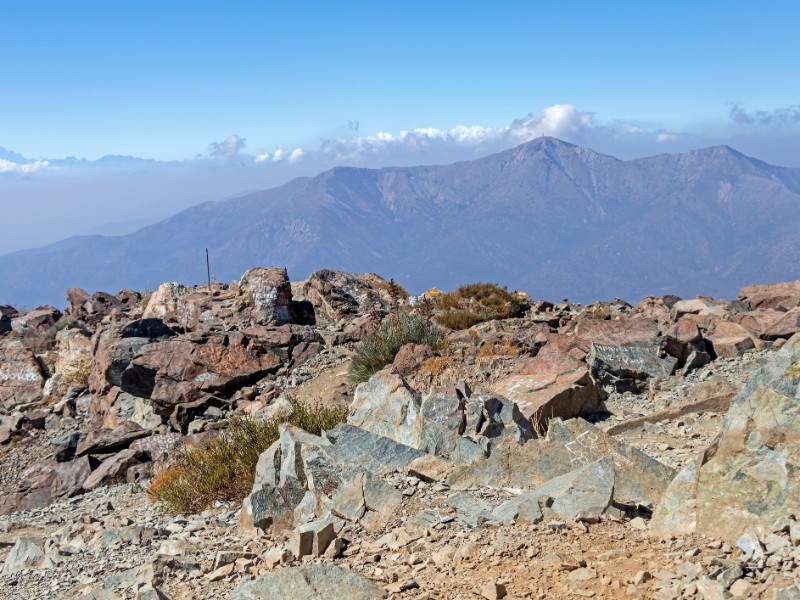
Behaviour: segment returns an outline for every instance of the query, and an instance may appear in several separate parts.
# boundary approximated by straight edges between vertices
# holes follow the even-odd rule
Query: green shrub
[[[249,418],[235,418],[220,436],[203,444],[198,448],[187,448],[176,464],[157,476],[147,491],[151,500],[164,502],[172,511],[179,513],[197,513],[207,508],[218,500],[239,502],[252,491],[256,465],[261,454],[279,438],[279,424],[286,422],[317,435],[348,419],[348,407],[344,405],[325,407],[318,403],[309,406],[292,398],[293,414],[283,419],[260,421]]]
[[[391,315],[383,321],[376,331],[366,334],[356,349],[349,372],[350,379],[355,384],[368,380],[373,374],[392,362],[402,346],[409,343],[424,344],[436,349],[441,348],[444,344],[443,332],[434,324],[426,320],[423,316],[409,313]]]

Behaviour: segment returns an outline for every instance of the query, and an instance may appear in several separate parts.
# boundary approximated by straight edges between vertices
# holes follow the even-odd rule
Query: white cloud
[[[4,159],[0,159],[0,173],[10,173],[29,174],[44,168],[48,167],[49,163],[48,161],[37,161],[25,163],[18,163],[9,161]]]
[[[288,158],[288,162],[293,163],[299,161],[304,155],[302,148],[298,147],[293,150]]]
[[[255,163],[260,164],[264,163],[269,161],[271,156],[269,152],[265,152],[260,154],[256,155],[255,159]]]
[[[273,153],[272,160],[273,162],[277,162],[281,161],[284,157],[285,156],[285,152],[282,147],[280,147]]]
[[[593,126],[593,113],[580,111],[572,104],[558,104],[543,108],[539,113],[513,121],[508,131],[512,136],[522,141],[526,141],[543,135],[550,136],[569,141],[573,141],[586,129]]]
[[[210,152],[212,157],[227,158],[237,158],[246,145],[246,139],[236,134],[228,136],[223,142],[212,142],[210,145]]]
[[[656,135],[656,142],[660,143],[676,141],[680,138],[676,135],[668,132],[661,132]]]

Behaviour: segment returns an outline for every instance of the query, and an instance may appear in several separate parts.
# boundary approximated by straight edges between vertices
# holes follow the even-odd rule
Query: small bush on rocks
[[[356,349],[349,372],[350,379],[355,384],[368,380],[373,374],[392,362],[402,346],[409,343],[427,345],[435,349],[441,348],[444,344],[444,338],[441,330],[434,324],[429,322],[421,315],[406,313],[389,315],[380,325],[376,331],[366,334]]]
[[[261,421],[250,418],[235,418],[220,436],[196,448],[188,448],[175,465],[159,475],[149,487],[148,494],[151,500],[164,502],[172,511],[183,514],[200,512],[212,505],[214,501],[240,501],[251,492],[254,480],[255,469],[259,456],[279,438],[279,424],[287,422],[313,434],[318,435],[347,419],[349,408],[345,405],[325,407],[320,404],[307,405],[295,399],[290,399],[294,412],[286,418]]]
[[[445,327],[455,330],[463,330],[485,321],[514,317],[520,315],[522,307],[515,296],[505,288],[492,283],[474,283],[461,286],[453,292],[439,295],[435,300],[437,309],[443,312],[436,317],[436,321]]]
[[[61,382],[62,386],[66,388],[71,386],[88,387],[89,380],[93,366],[93,358],[89,355],[82,355],[75,358],[66,365],[63,371]]]

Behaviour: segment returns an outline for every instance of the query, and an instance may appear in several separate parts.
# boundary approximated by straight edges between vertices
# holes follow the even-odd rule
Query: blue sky
[[[314,146],[324,139],[424,127],[447,129],[460,125],[500,126],[551,105],[568,103],[593,114],[598,123],[626,122],[654,129],[711,135],[730,126],[729,114],[734,103],[750,111],[769,111],[800,103],[800,38],[797,34],[800,6],[792,2],[616,2],[608,3],[502,2],[498,3],[362,2],[6,2],[0,15],[0,52],[4,58],[0,100],[0,145],[29,157],[98,157],[112,153],[170,160],[191,158],[232,133],[245,137],[252,152],[270,151],[279,146]],[[347,127],[350,121],[359,123],[358,133]]]
[[[52,228],[40,222],[21,227],[0,240],[0,253],[114,225],[116,232],[164,216],[188,204],[270,186],[338,164],[373,166],[446,162],[483,155],[546,133],[624,158],[725,143],[770,162],[800,168],[800,4],[793,2],[456,2],[116,2],[8,1],[0,9],[0,146],[25,158],[0,153],[0,203],[22,221],[30,210],[47,216]],[[59,164],[56,159],[72,156],[94,160],[111,153],[165,161],[194,161],[195,166],[136,165],[125,171]]]

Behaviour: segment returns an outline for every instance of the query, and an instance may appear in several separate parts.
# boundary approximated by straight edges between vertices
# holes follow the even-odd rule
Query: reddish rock
[[[766,340],[787,339],[793,336],[795,333],[800,332],[800,308],[794,308],[786,313],[783,317],[768,327],[761,333],[760,337]]]
[[[767,329],[786,315],[785,312],[772,309],[758,309],[753,311],[738,313],[732,317],[732,321],[741,326],[754,335],[761,338]]]
[[[742,289],[739,294],[739,299],[747,302],[751,309],[779,309],[783,307],[785,311],[797,306],[800,302],[800,280],[790,282],[785,282],[769,285],[758,285],[748,286]]]
[[[151,433],[133,422],[127,421],[121,424],[112,430],[102,429],[89,432],[83,440],[77,445],[76,456],[81,456],[89,454],[102,454],[116,452],[120,451],[129,447],[134,441],[147,436]]]
[[[573,336],[577,345],[588,353],[592,343],[611,345],[652,344],[660,336],[660,330],[658,324],[648,318],[640,317],[623,318],[610,320],[582,319],[576,323]]]
[[[669,332],[672,337],[682,342],[689,343],[694,343],[699,342],[702,338],[702,334],[696,322],[692,319],[685,317],[681,317]]]
[[[69,305],[65,312],[66,316],[91,324],[97,323],[105,317],[115,311],[121,315],[132,307],[126,304],[116,297],[104,292],[97,292],[91,295],[79,288],[70,288],[67,292],[67,299]]]
[[[86,478],[82,484],[83,491],[88,492],[102,486],[108,485],[119,482],[125,481],[128,469],[143,462],[144,456],[140,453],[130,448],[121,451],[106,459]]]
[[[29,403],[41,399],[44,383],[44,378],[41,368],[32,351],[28,348],[18,339],[9,338],[0,340],[0,403],[7,410],[11,410],[16,406]]]
[[[241,332],[237,332],[226,335],[212,336],[198,343],[185,338],[176,338],[144,346],[122,376],[121,389],[133,395],[151,398],[155,413],[165,415],[170,414],[178,405],[207,400],[213,396],[228,398],[239,388],[277,370],[282,364],[281,358],[266,344]]]
[[[570,356],[570,351],[574,349],[575,340],[558,334],[550,334],[547,343],[536,356],[525,361],[509,376],[501,379],[491,386],[491,392],[504,396],[517,404],[526,418],[547,419],[554,417],[570,418],[598,409],[600,401],[597,390],[590,376],[586,364]]]
[[[711,336],[707,338],[711,344],[714,354],[720,358],[734,358],[743,354],[747,351],[755,348],[755,344],[752,337],[748,336],[723,337]]]
[[[85,456],[69,462],[59,463],[52,459],[48,459],[34,463],[21,474],[22,484],[18,491],[0,496],[0,515],[8,514],[16,511],[33,509],[45,507],[60,499],[77,495],[83,491],[82,485],[91,472],[92,468],[92,461],[89,457]]]
[[[630,316],[635,317],[643,317],[661,325],[665,325],[673,321],[670,315],[670,311],[675,304],[681,299],[676,296],[664,296],[660,298],[653,296],[649,296],[634,306]]]
[[[414,372],[423,361],[436,355],[430,346],[410,343],[401,347],[396,356],[393,363],[400,375],[407,376]]]
[[[712,299],[704,297],[697,297],[697,298],[686,300],[681,300],[675,303],[671,310],[672,319],[676,321],[682,316],[686,314],[698,314],[716,305]]]

